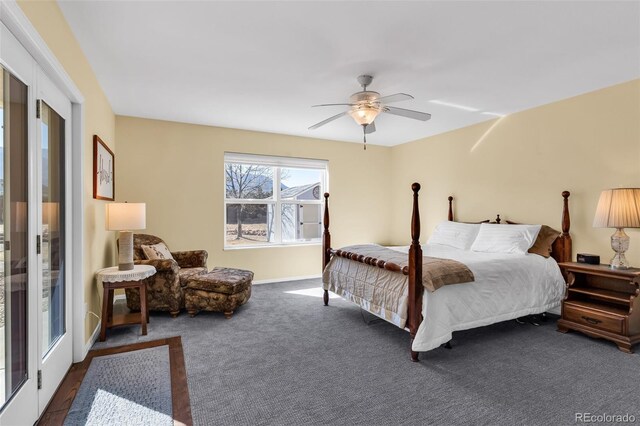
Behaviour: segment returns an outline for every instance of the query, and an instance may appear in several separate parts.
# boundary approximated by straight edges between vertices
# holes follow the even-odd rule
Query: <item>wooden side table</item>
[[[100,339],[101,343],[106,340],[106,332],[107,328],[130,324],[141,324],[142,335],[147,335],[147,323],[149,318],[147,306],[146,285],[146,279],[152,276],[156,273],[155,267],[148,265],[135,265],[133,270],[121,271],[116,267],[105,268],[96,272],[98,283],[103,285],[103,300],[101,324]],[[140,293],[140,299],[141,309],[139,313],[132,313],[113,316],[113,305],[114,289],[138,288]]]
[[[592,337],[607,339],[615,343],[621,351],[631,353],[634,344],[640,343],[640,269],[632,268],[625,270],[610,269],[608,265],[593,265],[571,262],[558,264],[567,276],[567,291],[562,306],[562,317],[558,321],[558,331],[565,332],[572,330],[579,331]]]

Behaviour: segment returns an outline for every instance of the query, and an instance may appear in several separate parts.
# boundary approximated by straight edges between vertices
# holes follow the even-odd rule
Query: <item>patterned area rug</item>
[[[73,365],[44,415],[38,424],[74,426],[87,425],[129,425],[170,426],[176,424],[192,425],[187,386],[181,340],[179,336],[147,342],[90,351],[84,362]]]
[[[87,372],[65,421],[65,426],[88,425],[112,425],[116,424],[169,426],[173,424],[169,356],[168,345],[94,358]]]

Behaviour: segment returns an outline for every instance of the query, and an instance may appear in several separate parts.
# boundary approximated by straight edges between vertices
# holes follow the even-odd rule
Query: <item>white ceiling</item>
[[[355,77],[366,72],[376,77],[370,88],[384,95],[399,92],[411,93],[416,99],[393,105],[433,113],[431,121],[422,122],[384,114],[376,119],[377,132],[367,137],[369,143],[391,146],[495,118],[428,102],[435,99],[505,114],[515,112],[640,77],[640,2],[552,2],[460,1],[420,2],[365,2],[359,1],[325,2],[293,1],[224,2],[144,1],[62,1],[59,5],[89,60],[116,114],[356,142],[362,141],[361,129],[348,115],[312,132],[306,128],[341,111],[340,107],[311,108],[311,104],[347,101],[349,95],[360,90]]]

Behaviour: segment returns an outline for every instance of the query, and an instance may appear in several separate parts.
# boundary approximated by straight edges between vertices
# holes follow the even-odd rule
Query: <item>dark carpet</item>
[[[194,423],[201,425],[303,425],[307,424],[384,425],[427,424],[548,425],[575,424],[576,413],[611,415],[628,413],[640,421],[640,356],[621,353],[613,344],[576,333],[563,334],[556,332],[555,318],[537,326],[510,321],[478,329],[454,333],[453,350],[441,348],[421,354],[421,363],[409,362],[408,333],[382,321],[364,322],[360,309],[345,301],[332,298],[329,307],[323,307],[320,291],[311,294],[293,294],[288,292],[321,287],[319,279],[254,286],[251,300],[229,320],[216,313],[201,313],[193,319],[184,313],[174,320],[166,314],[152,314],[148,336],[140,336],[140,326],[109,330],[107,342],[95,344],[93,349],[173,336],[182,336]]]

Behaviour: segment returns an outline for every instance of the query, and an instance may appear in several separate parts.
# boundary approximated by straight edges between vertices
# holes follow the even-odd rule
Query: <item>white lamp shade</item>
[[[60,221],[59,212],[59,203],[53,202],[42,202],[42,208],[43,218],[42,216],[43,225],[48,225],[49,232],[59,232],[59,219]]]
[[[19,201],[10,203],[11,213],[11,217],[14,221],[13,228],[15,232],[27,232],[27,224],[28,226],[27,215],[28,211],[27,206],[27,202]]]
[[[106,205],[106,214],[105,221],[107,230],[122,231],[128,230],[127,231],[143,229],[146,227],[146,203],[110,203]]]
[[[600,196],[593,224],[594,227],[623,228],[640,228],[640,188],[617,188],[603,191]]]

